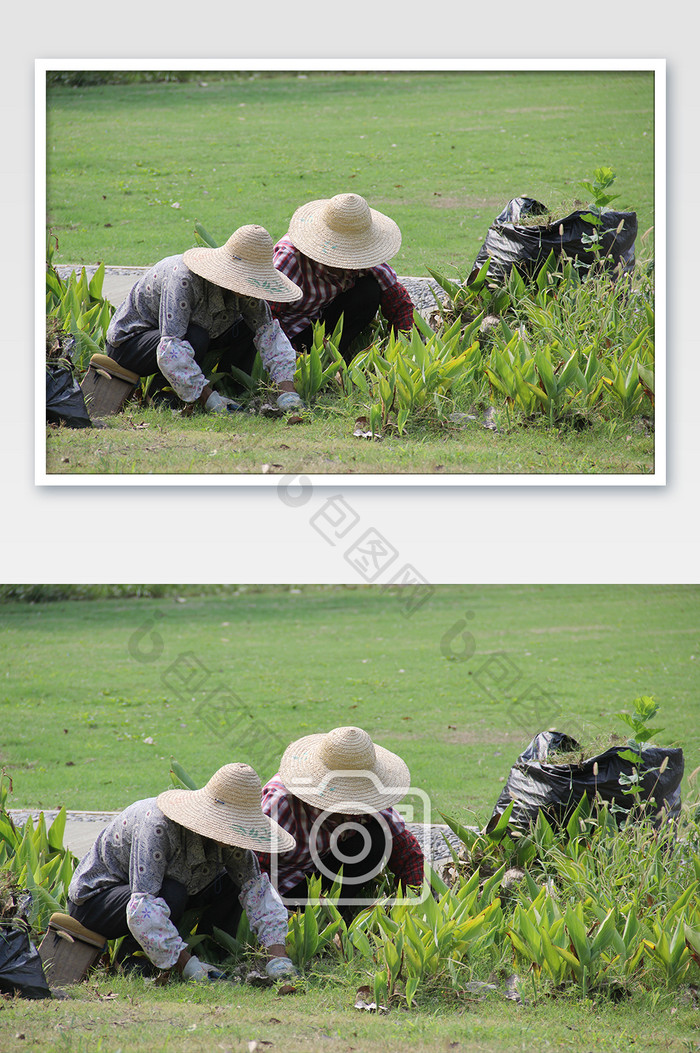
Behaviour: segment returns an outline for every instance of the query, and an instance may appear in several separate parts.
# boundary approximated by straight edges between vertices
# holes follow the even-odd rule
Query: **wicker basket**
[[[119,413],[140,379],[138,375],[125,368],[106,355],[94,354],[91,358],[88,370],[82,382],[81,387],[89,414],[92,419],[114,415]]]
[[[82,981],[105,949],[108,942],[103,936],[84,927],[71,916],[55,912],[51,917],[47,931],[39,948],[39,953],[47,983],[52,987],[62,987]]]

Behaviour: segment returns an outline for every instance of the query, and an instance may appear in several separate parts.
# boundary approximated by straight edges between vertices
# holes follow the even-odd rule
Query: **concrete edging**
[[[135,283],[149,268],[145,267],[106,266],[103,287],[103,295],[115,308],[123,301]],[[399,277],[400,282],[405,286],[416,308],[422,313],[434,307],[436,302],[431,289],[444,300],[445,294],[438,284],[430,277]],[[80,273],[84,266],[89,281],[95,273],[98,265],[56,264],[55,269],[63,281],[67,279],[73,271]]]

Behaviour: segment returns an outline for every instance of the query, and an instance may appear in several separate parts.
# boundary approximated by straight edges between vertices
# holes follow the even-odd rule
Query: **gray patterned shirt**
[[[158,262],[139,279],[114,314],[107,331],[107,343],[117,346],[140,332],[156,329],[161,335],[157,354],[159,367],[179,396],[188,402],[198,399],[207,381],[194,360],[194,352],[184,337],[191,322],[200,326],[214,339],[224,333],[241,318],[254,335],[254,343],[260,353],[264,365],[275,384],[293,378],[296,361],[294,350],[272,315],[267,301],[253,297],[242,296],[206,280],[188,269],[181,255],[173,255]]]
[[[287,911],[251,851],[221,844],[192,832],[164,815],[158,807],[155,797],[135,802],[112,820],[77,866],[69,888],[68,899],[78,904],[111,887],[128,884],[132,895],[126,914],[129,927],[153,962],[163,968],[173,965],[185,945],[169,918],[169,911],[159,892],[166,877],[180,882],[191,896],[201,891],[225,870],[240,889],[240,899],[252,929],[265,946],[284,943],[288,926]]]

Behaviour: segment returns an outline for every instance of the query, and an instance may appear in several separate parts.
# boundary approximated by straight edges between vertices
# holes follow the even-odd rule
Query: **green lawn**
[[[73,989],[69,1002],[0,1002],[0,1032],[4,1053],[18,1053],[29,1048],[76,1053],[220,1053],[384,1053],[396,1053],[407,1049],[431,1053],[516,1053],[544,1048],[550,1053],[579,1053],[596,1050],[612,1053],[688,1053],[698,1048],[697,1011],[689,992],[639,996],[631,1003],[594,1000],[541,999],[535,1004],[519,1006],[496,993],[448,998],[423,997],[420,1011],[409,1013],[396,1008],[382,1017],[353,1009],[356,988],[348,983],[316,981],[292,996],[281,998],[272,991],[225,984],[201,989],[191,985],[147,990],[142,981],[109,978]]]
[[[687,777],[700,762],[700,725],[697,720],[700,655],[700,589],[696,586],[580,585],[452,586],[421,594],[374,586],[245,590],[236,595],[147,599],[0,605],[3,644],[0,760],[13,779],[16,806],[118,809],[167,785],[170,757],[176,757],[201,782],[222,764],[235,759],[251,762],[264,780],[274,773],[283,748],[295,736],[344,724],[357,724],[406,758],[415,785],[429,795],[432,808],[470,822],[487,820],[514,759],[535,733],[551,725],[587,735],[624,730],[614,715],[644,693],[660,702],[661,743],[683,745],[686,757],[685,795],[691,790]],[[571,567],[585,565],[585,554],[571,553]]]
[[[355,415],[364,412],[325,398],[304,422],[290,426],[282,419],[270,419],[241,413],[225,420],[199,414],[191,419],[173,418],[171,411],[136,408],[106,419],[104,428],[79,430],[47,427],[46,473],[62,475],[274,475],[305,474],[309,475],[388,474],[411,476],[508,474],[575,475],[647,475],[654,472],[654,438],[639,421],[603,421],[583,431],[538,425],[509,427],[505,410],[498,413],[499,433],[483,428],[481,414],[474,422],[445,422],[442,427],[410,422],[404,436],[388,433],[380,442],[354,437]]]
[[[191,83],[153,83],[49,88],[47,104],[47,224],[60,238],[55,262],[145,265],[192,245],[194,221],[199,220],[221,241],[241,223],[261,222],[276,239],[286,231],[290,215],[304,201],[348,191],[358,192],[400,224],[404,242],[393,264],[401,275],[427,275],[427,267],[464,274],[471,266],[490,224],[509,199],[525,193],[553,207],[586,194],[576,185],[604,164],[618,173],[614,206],[637,210],[640,236],[637,255],[653,256],[653,234],[642,244],[642,235],[654,226],[654,124],[652,71],[544,71],[424,71],[243,74],[223,80],[210,71]]]

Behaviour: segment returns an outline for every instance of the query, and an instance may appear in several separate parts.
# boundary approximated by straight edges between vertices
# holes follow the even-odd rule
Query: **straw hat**
[[[260,779],[252,767],[243,763],[232,763],[224,766],[215,773],[204,787],[198,790],[168,790],[158,796],[156,804],[166,816],[192,831],[222,844],[274,853],[287,852],[296,846],[295,838],[262,812]]]
[[[284,752],[280,765],[280,777],[288,791],[309,805],[331,812],[353,814],[380,811],[396,803],[404,797],[410,787],[410,774],[407,766],[401,758],[384,748],[374,744],[368,733],[356,726],[336,728],[325,734],[308,735],[290,744]]]
[[[314,200],[297,209],[291,219],[288,235],[294,246],[311,259],[333,267],[359,269],[376,266],[389,260],[397,253],[401,244],[401,233],[397,224],[390,218],[370,207],[364,198],[356,194],[346,193],[327,199]]]
[[[273,266],[273,239],[264,227],[257,225],[246,225],[237,229],[222,247],[217,248],[201,247],[188,249],[183,255],[184,262],[190,270],[211,282],[222,287],[244,295],[275,302],[287,302],[299,299],[302,295],[300,288]]]

